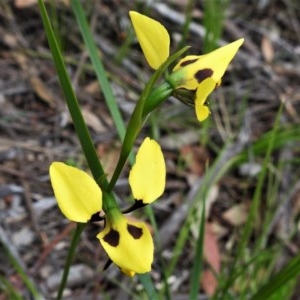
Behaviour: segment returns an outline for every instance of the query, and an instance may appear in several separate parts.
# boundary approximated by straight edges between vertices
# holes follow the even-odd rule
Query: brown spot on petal
[[[140,228],[133,225],[128,224],[127,227],[127,229],[130,234],[134,239],[138,239],[142,236],[143,230]]]
[[[88,222],[94,222],[103,221],[104,219],[101,215],[100,217],[100,212],[96,212],[98,213],[93,214]]]
[[[197,80],[199,84],[200,83],[206,79],[212,76],[213,74],[213,70],[211,69],[205,68],[207,69],[204,69],[197,71],[195,75],[194,76],[196,80]]]
[[[183,67],[193,63],[199,59],[197,58],[193,59],[192,59],[184,61],[180,64],[180,67]]]
[[[104,236],[103,240],[113,247],[117,247],[119,243],[120,237],[120,236],[119,232],[113,229],[112,229]]]

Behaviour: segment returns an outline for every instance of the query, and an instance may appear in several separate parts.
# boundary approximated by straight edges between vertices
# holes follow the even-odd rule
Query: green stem
[[[77,245],[80,239],[81,234],[85,228],[86,224],[81,223],[77,223],[77,226],[72,237],[70,248],[68,252],[68,254],[64,268],[63,275],[60,284],[56,300],[61,300],[63,295],[63,291],[64,291],[66,285],[69,272],[73,259]]]
[[[153,90],[149,96],[149,97],[144,106],[143,113],[143,118],[146,118],[148,114],[152,111],[170,96],[171,96],[174,90],[174,88],[167,82],[165,82]]]
[[[153,75],[150,79],[145,88],[134,110],[128,125],[120,155],[118,162],[111,180],[109,184],[108,191],[111,192],[121,172],[129,154],[132,148],[136,138],[140,131],[142,127],[144,119],[143,116],[144,105],[149,96],[150,93],[153,86],[158,79],[162,71],[160,67]]]
[[[146,118],[149,113],[162,102],[171,94],[173,89],[169,83],[164,84],[159,88],[163,89],[153,93],[152,95],[153,88],[156,83],[162,74],[168,67],[174,61],[188,49],[188,47],[184,47],[168,58],[155,72],[150,79],[146,85],[140,98],[134,110],[131,118],[129,122],[125,136],[120,155],[118,162],[111,180],[108,187],[108,192],[111,192],[121,172],[129,154],[132,148],[136,138],[139,133]],[[152,101],[156,99],[156,102]]]

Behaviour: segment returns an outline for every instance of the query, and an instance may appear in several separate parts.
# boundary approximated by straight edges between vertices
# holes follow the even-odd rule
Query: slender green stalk
[[[6,245],[0,241],[0,245],[1,243],[3,247],[5,253],[9,259],[10,262],[13,267],[17,272],[27,288],[30,292],[33,298],[37,300],[41,300],[43,298],[42,297],[36,288],[34,284],[33,284],[28,276],[18,261],[10,252]],[[17,293],[15,296],[17,297]]]
[[[162,257],[162,249],[158,233],[159,232],[156,220],[151,206],[146,206],[145,209],[147,217],[148,217],[153,228],[154,234],[154,242],[156,246],[156,252],[158,256],[158,260],[160,265],[160,267],[162,274],[162,282],[164,283],[164,287],[162,291],[164,296],[162,298],[167,300],[171,299],[171,294],[168,282],[168,275],[166,266]]]
[[[63,273],[58,292],[56,300],[61,300],[63,296],[63,292],[65,288],[66,285],[69,272],[75,253],[77,245],[80,239],[81,234],[85,228],[86,224],[78,223],[72,237],[70,248],[68,252],[68,254],[65,265]]]
[[[185,47],[174,54],[167,59],[155,72],[151,77],[145,87],[137,103],[133,112],[127,128],[119,159],[113,175],[111,180],[109,184],[108,191],[111,192],[121,172],[129,154],[134,144],[135,140],[141,129],[144,122],[147,117],[146,113],[150,113],[152,109],[156,108],[162,102],[163,102],[170,93],[170,84],[162,85],[164,88],[158,87],[161,93],[156,93],[154,87],[157,81],[170,64],[174,61],[188,49],[188,47]],[[165,88],[167,91],[165,94],[163,91]],[[151,96],[155,95],[155,97]]]
[[[202,201],[202,209],[201,220],[199,223],[199,235],[197,241],[195,255],[194,261],[191,274],[190,296],[189,297],[190,300],[197,300],[198,298],[199,288],[199,284],[203,265],[202,261],[203,251],[204,236],[205,224],[205,198],[206,192],[203,196]]]
[[[23,300],[23,298],[15,289],[15,288],[11,282],[4,277],[5,276],[0,275],[0,288],[1,294],[7,297],[10,297],[6,299],[17,300]]]
[[[153,284],[152,285],[152,281],[151,277],[149,273],[145,273],[145,274],[138,274],[139,280],[142,284],[146,291],[148,296],[148,299],[159,300],[160,300]]]
[[[104,95],[106,103],[110,111],[112,117],[116,126],[121,141],[123,141],[125,134],[125,126],[121,114],[114,96],[104,68],[98,54],[98,50],[96,46],[85,16],[80,0],[72,0],[71,4],[83,37],[85,44],[87,48],[97,77]]]

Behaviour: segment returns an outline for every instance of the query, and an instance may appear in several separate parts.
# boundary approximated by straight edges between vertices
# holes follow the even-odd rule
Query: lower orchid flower
[[[113,199],[103,191],[99,187],[92,177],[83,171],[60,162],[53,162],[50,167],[50,176],[51,182],[58,205],[63,214],[71,221],[85,223],[102,218],[99,214],[103,208],[105,214],[103,218],[105,223],[104,229],[96,236],[111,260],[127,275],[132,276],[136,273],[144,273],[150,271],[153,260],[154,246],[150,231],[145,223],[141,222],[134,222],[125,217]],[[145,205],[151,203],[161,196],[165,187],[166,168],[164,158],[160,146],[156,141],[146,138],[141,145],[136,156],[136,161],[131,170],[129,176],[129,183],[136,202]]]

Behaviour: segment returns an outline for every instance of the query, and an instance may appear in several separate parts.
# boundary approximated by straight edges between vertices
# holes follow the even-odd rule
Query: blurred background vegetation
[[[171,35],[171,52],[190,44],[189,54],[202,54],[242,37],[246,40],[223,78],[222,85],[210,96],[209,103],[212,113],[207,121],[200,123],[196,120],[193,109],[171,97],[150,116],[138,141],[140,143],[145,135],[153,136],[160,142],[167,161],[167,187],[163,197],[153,205],[154,221],[146,208],[130,216],[142,218],[149,223],[155,239],[156,251],[152,274],[131,279],[125,276],[113,265],[103,273],[107,257],[95,237],[104,224],[89,224],[82,236],[70,273],[64,299],[300,299],[299,282],[297,276],[300,272],[299,254],[300,236],[299,232],[300,194],[299,168],[300,140],[300,2],[291,0],[207,0],[139,1],[83,1],[84,10],[109,79],[114,98],[126,123],[145,84],[152,73],[143,56],[133,33],[128,14],[128,10],[136,10],[161,22]],[[1,1],[0,6],[0,291],[0,299],[54,299],[64,266],[74,225],[65,219],[58,209],[49,183],[48,166],[54,160],[64,161],[85,169],[87,166],[66,107],[42,23],[38,6],[35,0]],[[121,146],[115,125],[104,100],[103,89],[98,82],[69,0],[45,1],[54,31],[65,60],[68,72],[98,153],[108,175],[113,171]],[[116,184],[116,190],[121,206],[125,207],[131,200],[127,180],[128,167]],[[202,211],[205,201],[205,219]]]

